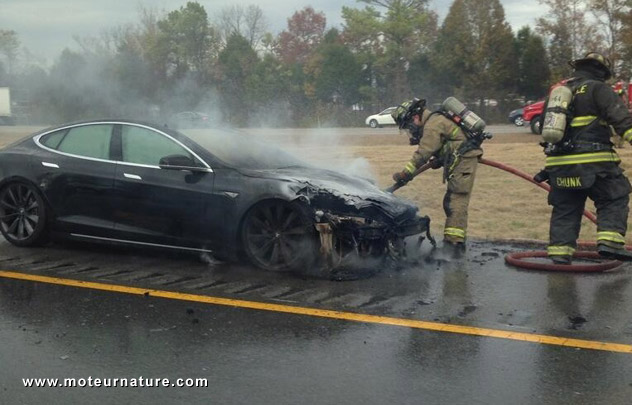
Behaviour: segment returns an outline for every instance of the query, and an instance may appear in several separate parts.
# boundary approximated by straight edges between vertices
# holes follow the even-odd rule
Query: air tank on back
[[[553,144],[562,140],[566,130],[568,109],[572,99],[572,93],[569,87],[562,85],[553,89],[550,94],[542,126],[542,136],[544,141]]]
[[[442,104],[441,108],[450,115],[466,129],[471,132],[476,133],[483,131],[486,125],[483,119],[469,109],[462,103],[454,97],[448,97]]]

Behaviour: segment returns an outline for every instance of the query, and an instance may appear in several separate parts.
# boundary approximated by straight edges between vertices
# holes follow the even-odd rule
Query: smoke
[[[220,93],[200,83],[202,79],[197,72],[189,72],[177,78],[167,78],[168,83],[158,81],[144,59],[134,51],[114,50],[110,42],[97,40],[91,41],[85,40],[80,43],[81,51],[65,50],[51,69],[46,80],[31,92],[33,103],[29,123],[56,124],[71,121],[92,119],[117,118],[146,121],[186,130],[174,122],[174,114],[185,111],[199,112],[207,116],[206,123],[192,123],[189,128],[206,127],[224,129],[231,129],[224,119],[227,108]],[[333,115],[322,112],[318,121],[321,127],[314,129],[290,129],[295,126],[290,113],[294,107],[286,100],[280,99],[255,108],[246,104],[238,111],[228,111],[232,115],[244,114],[251,128],[238,131],[265,144],[271,144],[288,151],[307,163],[353,176],[358,176],[375,181],[376,175],[368,160],[344,144],[347,137],[366,136],[349,133],[354,130],[327,127],[335,124]]]
[[[292,105],[287,101],[269,100],[271,101],[264,106],[260,106],[257,110],[249,112],[248,119],[248,126],[254,128],[285,128],[293,126],[292,123],[291,118],[288,114],[288,111],[292,111]]]
[[[361,137],[365,135],[355,134],[358,129],[263,129],[259,128],[241,129],[215,128],[213,129],[190,129],[182,131],[221,160],[234,167],[249,169],[270,169],[293,166],[309,165],[324,169],[331,170],[351,176],[359,177],[375,182],[376,172],[367,158],[359,155],[348,146],[343,145],[347,137]]]
[[[361,177],[375,182],[377,177],[376,171],[366,157],[360,156],[345,142],[352,137],[359,137],[366,136],[356,129],[332,128],[318,128],[316,129],[291,129],[275,130],[263,131],[252,130],[259,133],[259,137],[283,150],[288,151],[302,160],[318,167],[339,172],[351,176]]]

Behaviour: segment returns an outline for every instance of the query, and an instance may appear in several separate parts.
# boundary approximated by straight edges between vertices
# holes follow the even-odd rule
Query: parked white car
[[[391,115],[392,111],[398,107],[390,107],[380,112],[380,113],[368,116],[364,123],[372,128],[376,128],[380,127],[384,125],[396,125],[396,124]]]

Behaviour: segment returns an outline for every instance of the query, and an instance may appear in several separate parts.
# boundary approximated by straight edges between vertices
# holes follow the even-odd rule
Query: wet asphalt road
[[[105,403],[358,404],[472,404],[629,404],[632,397],[632,354],[563,347],[495,337],[472,336],[370,322],[360,322],[284,313],[95,290],[0,277],[0,403]],[[518,270],[504,265],[503,254],[521,247],[473,241],[464,261],[425,260],[401,270],[387,270],[355,281],[335,282],[296,275],[263,273],[242,265],[215,263],[206,258],[90,245],[57,244],[37,249],[16,248],[0,242],[0,270],[36,275],[266,303],[424,321],[529,334],[538,334],[632,345],[632,289],[629,265],[609,274],[561,274]],[[207,388],[24,388],[22,377],[89,378],[208,378]]]

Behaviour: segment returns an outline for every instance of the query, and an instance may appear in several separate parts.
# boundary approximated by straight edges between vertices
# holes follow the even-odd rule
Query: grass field
[[[406,137],[398,134],[396,130],[375,130],[357,128],[353,129],[309,130],[302,129],[264,130],[242,130],[254,138],[275,144],[321,166],[342,170],[374,179],[381,188],[390,187],[392,173],[401,170],[412,155],[414,147],[408,145]],[[548,239],[548,229],[551,210],[546,201],[547,196],[545,191],[518,177],[488,166],[479,165],[470,206],[468,235],[475,238],[494,239]],[[485,158],[504,163],[531,174],[537,173],[544,166],[544,156],[538,143],[539,137],[519,131],[523,133],[494,133],[494,138],[483,145]],[[437,236],[441,236],[445,216],[441,207],[446,185],[442,183],[442,170],[431,170],[422,174],[395,194],[418,204],[421,214],[429,215],[432,220],[432,231]],[[13,127],[0,127],[0,147],[32,132],[35,128]],[[580,240],[595,240],[596,228],[589,220],[583,219]],[[617,149],[623,161],[622,167],[629,170],[632,166],[632,146],[626,145],[625,149]],[[594,213],[594,207],[590,201],[586,207]],[[626,239],[628,243],[632,243],[632,231]]]

